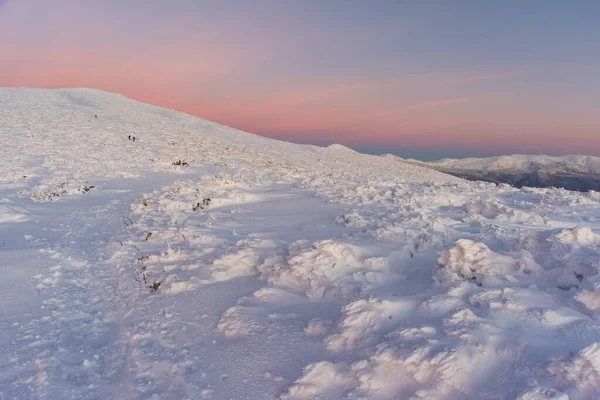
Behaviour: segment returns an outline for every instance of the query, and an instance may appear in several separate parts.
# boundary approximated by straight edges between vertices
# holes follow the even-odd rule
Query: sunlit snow
[[[117,95],[86,89],[52,90],[21,88],[0,90],[0,393],[7,399],[600,399],[600,193],[547,189],[516,189],[511,186],[469,182],[395,159],[360,154],[339,145],[322,148],[267,139],[179,113],[139,103]]]

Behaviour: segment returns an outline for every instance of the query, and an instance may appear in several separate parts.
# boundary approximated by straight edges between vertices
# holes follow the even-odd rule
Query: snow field
[[[599,318],[600,194],[551,189],[515,189],[508,186],[469,182],[385,157],[365,156],[337,144],[328,148],[296,145],[262,138],[198,119],[93,90],[0,89],[4,106],[0,111],[0,235],[2,268],[0,330],[0,390],[6,398],[35,399],[226,399],[594,399],[600,397]]]
[[[195,274],[176,283],[173,275],[161,276],[166,285],[165,296],[185,290],[202,290],[206,285],[251,277],[257,277],[260,287],[223,311],[214,328],[228,340],[260,340],[274,323],[320,343],[326,357],[306,365],[300,377],[292,384],[289,376],[278,377],[287,385],[282,398],[475,398],[481,393],[490,398],[514,398],[548,387],[576,398],[586,398],[590,385],[582,390],[560,376],[570,372],[568,362],[559,373],[553,366],[561,354],[583,351],[597,341],[595,278],[597,274],[598,237],[589,227],[563,228],[561,222],[546,218],[511,218],[515,215],[536,215],[528,211],[536,205],[519,198],[520,209],[513,208],[515,197],[490,185],[474,185],[472,196],[456,195],[456,184],[408,184],[394,189],[345,185],[335,187],[344,194],[333,195],[334,185],[327,185],[327,201],[343,203],[337,214],[324,223],[342,228],[332,239],[312,240],[287,238],[283,241],[251,233],[220,254],[186,268],[180,249],[170,248],[154,261],[181,265]],[[192,213],[190,206],[207,193],[214,202],[198,216],[209,229],[230,225],[210,213],[218,212],[221,203],[231,207],[234,216],[247,214],[242,204],[262,201],[257,196],[242,192],[271,190],[249,182],[240,182],[232,177],[216,176],[203,180],[204,189],[196,190],[195,182],[181,182],[165,190],[169,196],[158,197],[156,208],[135,204],[133,209],[148,215],[153,224],[163,220],[193,243],[196,229],[183,229],[178,220],[191,221],[177,213]],[[206,237],[203,232],[201,254],[213,254],[211,243],[223,234]],[[150,226],[142,226],[136,237],[142,242]],[[315,307],[330,310],[315,317]],[[500,200],[488,200],[496,192]],[[472,203],[481,205],[475,214]],[[547,216],[557,211],[549,207]]]

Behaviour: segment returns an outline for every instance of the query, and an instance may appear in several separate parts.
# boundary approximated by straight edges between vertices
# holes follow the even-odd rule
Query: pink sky
[[[245,130],[287,140],[321,144],[342,143],[361,149],[413,149],[484,154],[515,152],[600,154],[600,80],[597,75],[598,61],[556,57],[550,62],[542,56],[508,60],[482,49],[463,48],[457,37],[455,55],[444,46],[444,37],[431,37],[414,26],[398,27],[378,14],[380,25],[356,12],[341,20],[316,6],[297,9],[271,2],[271,7],[232,6],[212,9],[209,4],[184,0],[175,4],[160,0],[120,2],[15,0],[0,7],[0,86],[92,87],[122,94],[145,102],[178,110]],[[506,56],[521,50],[502,44]],[[415,10],[425,19],[434,17],[422,11]]]

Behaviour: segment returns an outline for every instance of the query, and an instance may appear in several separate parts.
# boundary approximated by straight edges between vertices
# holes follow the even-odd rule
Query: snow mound
[[[357,153],[356,151],[345,146],[340,144],[333,144],[326,147],[326,149],[330,151],[342,152],[351,153]]]
[[[466,280],[475,282],[479,285],[492,286],[496,283],[498,279],[507,280],[518,281],[518,275],[524,274],[529,275],[541,272],[541,269],[533,259],[518,260],[511,257],[498,254],[492,251],[483,243],[476,243],[466,239],[462,239],[456,242],[456,247],[449,250],[443,251],[439,259],[440,266],[437,270],[436,278],[441,283],[450,280]]]
[[[557,358],[549,367],[548,371],[556,377],[558,381],[558,386],[574,398],[594,398],[600,396],[600,343],[595,343],[580,351],[578,354],[570,356]]]

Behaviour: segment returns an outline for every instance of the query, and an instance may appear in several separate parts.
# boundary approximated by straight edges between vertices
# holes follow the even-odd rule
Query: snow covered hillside
[[[514,170],[525,172],[533,172],[541,166],[549,168],[573,168],[581,171],[600,172],[600,157],[576,155],[557,156],[535,155],[507,155],[501,156],[481,158],[447,159],[429,163],[427,164],[448,168],[471,170],[481,170],[483,169],[491,171]]]
[[[468,179],[481,180],[497,183],[507,183],[519,187],[527,186],[534,187],[560,187],[570,190],[586,191],[591,190],[600,190],[600,157],[576,155],[571,155],[556,157],[541,155],[508,155],[484,158],[446,159],[434,162],[423,162],[415,160],[401,160],[412,164],[423,166]],[[384,155],[388,158],[395,158],[391,155]]]
[[[600,397],[600,194],[571,192],[560,189],[516,189],[506,185],[470,182],[391,158],[362,155],[337,144],[327,148],[297,145],[263,138],[175,112],[135,102],[120,96],[87,89],[49,90],[0,88],[0,369],[1,399],[594,399]]]

